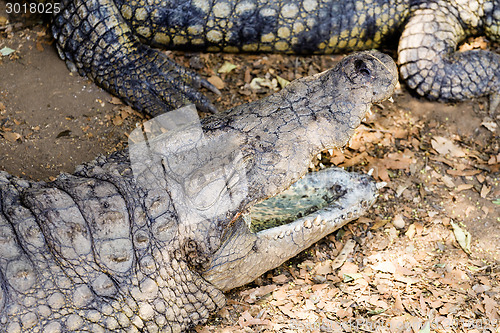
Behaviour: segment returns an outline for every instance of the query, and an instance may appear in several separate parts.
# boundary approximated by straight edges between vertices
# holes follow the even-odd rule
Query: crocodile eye
[[[354,62],[354,66],[356,70],[357,71],[362,74],[367,76],[371,76],[371,72],[366,63],[362,60],[359,60],[359,59]]]
[[[342,189],[343,189],[341,185],[335,184],[333,188],[332,189],[334,192],[338,194],[339,193],[341,193]]]

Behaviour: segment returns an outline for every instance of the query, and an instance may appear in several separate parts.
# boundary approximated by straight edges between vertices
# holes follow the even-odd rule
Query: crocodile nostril
[[[364,61],[359,59],[354,62],[355,69],[360,73],[364,75],[370,76],[371,74],[371,72]]]

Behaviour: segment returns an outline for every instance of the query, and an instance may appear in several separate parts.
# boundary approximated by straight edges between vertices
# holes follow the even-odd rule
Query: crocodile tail
[[[424,6],[415,10],[402,35],[399,46],[399,55],[400,71],[403,78],[411,88],[416,90],[420,95],[442,101],[460,101],[482,96],[490,96],[494,101],[500,93],[500,54],[484,50],[472,50],[460,52],[456,52],[457,46],[466,36],[479,32],[483,29],[480,13],[469,9],[469,15],[465,15],[466,8],[459,12],[457,8],[434,3],[428,6]],[[496,26],[493,18],[490,26]],[[489,108],[497,108],[492,103]]]

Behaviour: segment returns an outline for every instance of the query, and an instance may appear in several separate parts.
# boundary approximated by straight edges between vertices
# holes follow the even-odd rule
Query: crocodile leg
[[[401,38],[399,46],[399,53],[400,73],[409,86],[420,94],[435,99],[443,101],[460,101],[476,97],[489,95],[491,100],[490,111],[493,115],[500,93],[500,54],[483,50],[473,50],[461,52],[456,52],[458,43],[481,28],[479,14],[472,11],[472,6],[465,8],[452,8],[441,3],[441,5],[434,4],[427,8],[422,8],[415,10],[406,26]],[[496,24],[492,20],[492,25]]]
[[[58,51],[60,55],[67,63],[69,68],[76,70],[82,75],[89,77],[102,87],[114,94],[119,96],[128,104],[153,116],[188,103],[194,103],[203,111],[215,112],[215,108],[204,95],[197,90],[203,86],[217,93],[217,89],[194,73],[187,70],[173,61],[163,54],[141,43],[129,26],[123,19],[113,0],[67,1],[63,3],[63,10],[54,19],[53,32],[56,37]]]

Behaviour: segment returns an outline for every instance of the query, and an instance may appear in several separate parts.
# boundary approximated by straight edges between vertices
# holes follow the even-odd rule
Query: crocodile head
[[[186,107],[155,118],[131,135],[130,154],[136,182],[140,187],[154,193],[168,189],[168,197],[173,207],[176,222],[168,226],[169,234],[179,241],[178,256],[188,262],[191,268],[220,290],[227,290],[250,282],[266,271],[277,266],[343,225],[364,213],[376,199],[378,186],[367,176],[348,173],[339,169],[331,169],[305,176],[313,157],[323,150],[344,146],[373,103],[379,102],[390,97],[397,82],[396,66],[390,57],[375,51],[368,51],[345,57],[334,69],[306,78],[296,80],[280,92],[258,101],[240,106],[226,112],[206,118],[200,122],[194,107]],[[263,200],[273,197],[255,210],[261,213],[286,203],[296,208],[285,224],[257,232],[251,231],[251,208]],[[273,211],[271,215],[283,215],[281,211]],[[296,183],[287,193],[281,193]]]

